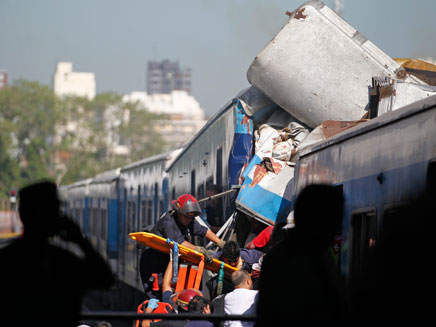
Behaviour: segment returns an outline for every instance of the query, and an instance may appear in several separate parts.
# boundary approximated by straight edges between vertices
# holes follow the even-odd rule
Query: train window
[[[216,156],[216,183],[221,189],[222,185],[222,170],[223,168],[222,161],[223,154],[222,149],[221,147],[217,149]]]
[[[351,271],[350,275],[353,283],[372,282],[367,279],[372,277],[375,267],[375,250],[377,235],[377,217],[375,208],[371,208],[369,209],[359,210],[352,213],[351,220]]]
[[[165,201],[161,200],[159,202],[159,217],[161,217],[164,212],[164,202]]]
[[[196,174],[195,169],[191,171],[191,195],[196,196],[196,188],[195,190],[196,182]]]
[[[128,201],[127,204],[127,222],[127,231],[128,233],[132,232],[132,201]]]
[[[92,203],[92,199],[90,199],[88,206],[88,225],[87,223],[88,230],[88,234],[91,235],[92,229],[93,216]]]
[[[106,240],[107,238],[107,211],[106,209],[102,209],[100,213],[101,217],[101,239]]]
[[[136,203],[138,203],[138,209],[137,207],[138,212],[134,212],[136,213],[134,214],[138,216],[138,221],[139,225],[140,223],[143,218],[141,216],[141,206],[140,208],[141,200],[141,189],[140,185],[138,185],[137,192],[137,199]]]
[[[74,214],[77,220],[77,222],[82,230],[83,225],[82,227],[82,220],[80,218],[80,208],[76,208],[78,209],[75,209],[75,214]]]
[[[174,186],[172,189],[172,200],[175,200],[176,198],[176,191]]]
[[[133,201],[131,201],[130,204],[130,214],[129,218],[130,226],[130,232],[136,232],[136,203]]]
[[[154,199],[153,204],[154,208],[153,212],[154,214],[154,222],[156,222],[159,217],[158,218],[158,213],[159,189],[158,183],[155,183],[154,190]]]
[[[96,236],[100,235],[98,233],[98,227],[100,218],[99,215],[100,213],[98,208],[93,208],[93,227],[91,233],[92,235]]]
[[[410,225],[410,216],[406,213],[410,212],[406,209],[408,208],[408,203],[396,203],[387,205],[386,204],[383,215],[382,232],[383,242],[389,242],[397,238],[400,234],[402,235],[407,234],[407,231]]]
[[[207,178],[206,181],[206,190],[207,190],[209,186],[214,184],[213,181],[213,176],[211,176]]]
[[[198,200],[204,198],[205,196],[205,188],[203,183],[199,185],[197,189],[197,194],[196,192],[197,198]]]
[[[153,222],[153,202],[150,198],[147,202],[147,225],[151,225]]]
[[[140,224],[141,231],[147,224],[147,202],[146,200],[142,200],[141,205],[141,226]]]

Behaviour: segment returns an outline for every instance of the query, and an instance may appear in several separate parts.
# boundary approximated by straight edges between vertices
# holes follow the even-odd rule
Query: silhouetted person
[[[46,180],[23,188],[19,193],[19,211],[24,229],[23,237],[0,250],[0,279],[2,283],[1,310],[2,325],[7,321],[10,325],[19,326],[41,325],[48,326],[78,326],[78,318],[81,308],[81,298],[89,288],[108,288],[113,282],[113,276],[110,269],[102,257],[94,250],[89,242],[83,237],[79,227],[68,218],[60,214],[60,202],[58,198],[56,185]],[[59,236],[62,240],[76,244],[82,253],[80,257],[65,249],[56,246],[53,242],[53,236]]]
[[[336,267],[333,258],[328,249],[340,223],[343,209],[343,195],[341,189],[324,185],[311,185],[302,190],[297,199],[294,210],[295,228],[288,231],[285,240],[273,247],[264,258],[260,277],[258,311],[258,321],[256,326],[269,326],[273,320],[281,322],[306,322],[314,321],[325,322],[341,322],[346,310],[346,303]]]

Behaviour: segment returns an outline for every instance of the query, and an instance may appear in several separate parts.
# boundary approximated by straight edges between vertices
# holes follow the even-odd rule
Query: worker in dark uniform
[[[195,218],[202,212],[196,198],[189,194],[184,194],[175,201],[173,203],[174,210],[166,212],[159,220],[151,232],[164,238],[168,238],[184,246],[204,254],[206,260],[213,260],[212,256],[204,247],[192,245],[192,236],[202,236],[222,247],[225,243],[214,234],[211,230],[197,222]],[[140,261],[140,273],[145,292],[147,297],[152,298],[156,298],[156,293],[152,291],[153,280],[152,279],[152,273],[163,274],[168,264],[168,255],[148,247],[142,253]]]

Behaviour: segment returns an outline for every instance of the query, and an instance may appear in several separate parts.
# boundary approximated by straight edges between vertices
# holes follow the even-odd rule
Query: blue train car
[[[114,273],[117,273],[118,246],[118,240],[119,228],[118,224],[119,204],[119,184],[120,168],[118,168],[98,174],[89,184],[89,197],[88,204],[89,208],[88,221],[88,237],[93,245],[105,259],[109,262]]]
[[[305,186],[315,183],[326,183],[342,187],[345,197],[345,207],[342,225],[342,236],[340,262],[341,273],[350,282],[369,268],[364,266],[372,262],[367,257],[371,247],[375,246],[379,240],[383,238],[383,231],[396,221],[391,220],[401,208],[408,205],[424,192],[429,181],[429,176],[434,176],[436,165],[436,96],[432,96],[376,118],[348,130],[302,151],[295,175],[295,194],[299,193]]]
[[[156,223],[161,214],[167,210],[169,206],[168,195],[169,190],[167,177],[165,172],[172,161],[181,150],[177,149],[142,160],[128,165],[122,168],[120,172],[120,181],[118,190],[119,194],[119,201],[120,209],[118,219],[118,223],[119,229],[118,234],[119,238],[118,249],[118,277],[129,285],[143,291],[138,268],[139,264],[140,251],[137,247],[136,242],[129,238],[128,233],[146,230]]]
[[[88,236],[89,230],[88,232],[89,204],[89,186],[92,180],[93,179],[86,179],[69,185],[60,187],[59,192],[60,197],[63,203],[63,210],[79,225],[85,236]]]

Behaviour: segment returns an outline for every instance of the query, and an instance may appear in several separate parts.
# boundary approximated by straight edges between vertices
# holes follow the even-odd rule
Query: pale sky
[[[95,72],[97,92],[114,91],[121,93],[144,90],[147,62],[154,59],[178,61],[182,67],[191,68],[193,76],[192,93],[209,115],[213,114],[242,89],[249,86],[246,76],[247,69],[255,57],[287,21],[286,11],[292,11],[305,2],[292,0],[152,0],[0,0],[0,69],[8,72],[9,82],[21,78],[51,85],[57,61],[72,61],[74,71]],[[436,57],[436,0],[344,0],[344,19],[365,36],[392,57]],[[333,9],[333,0],[323,2]]]

